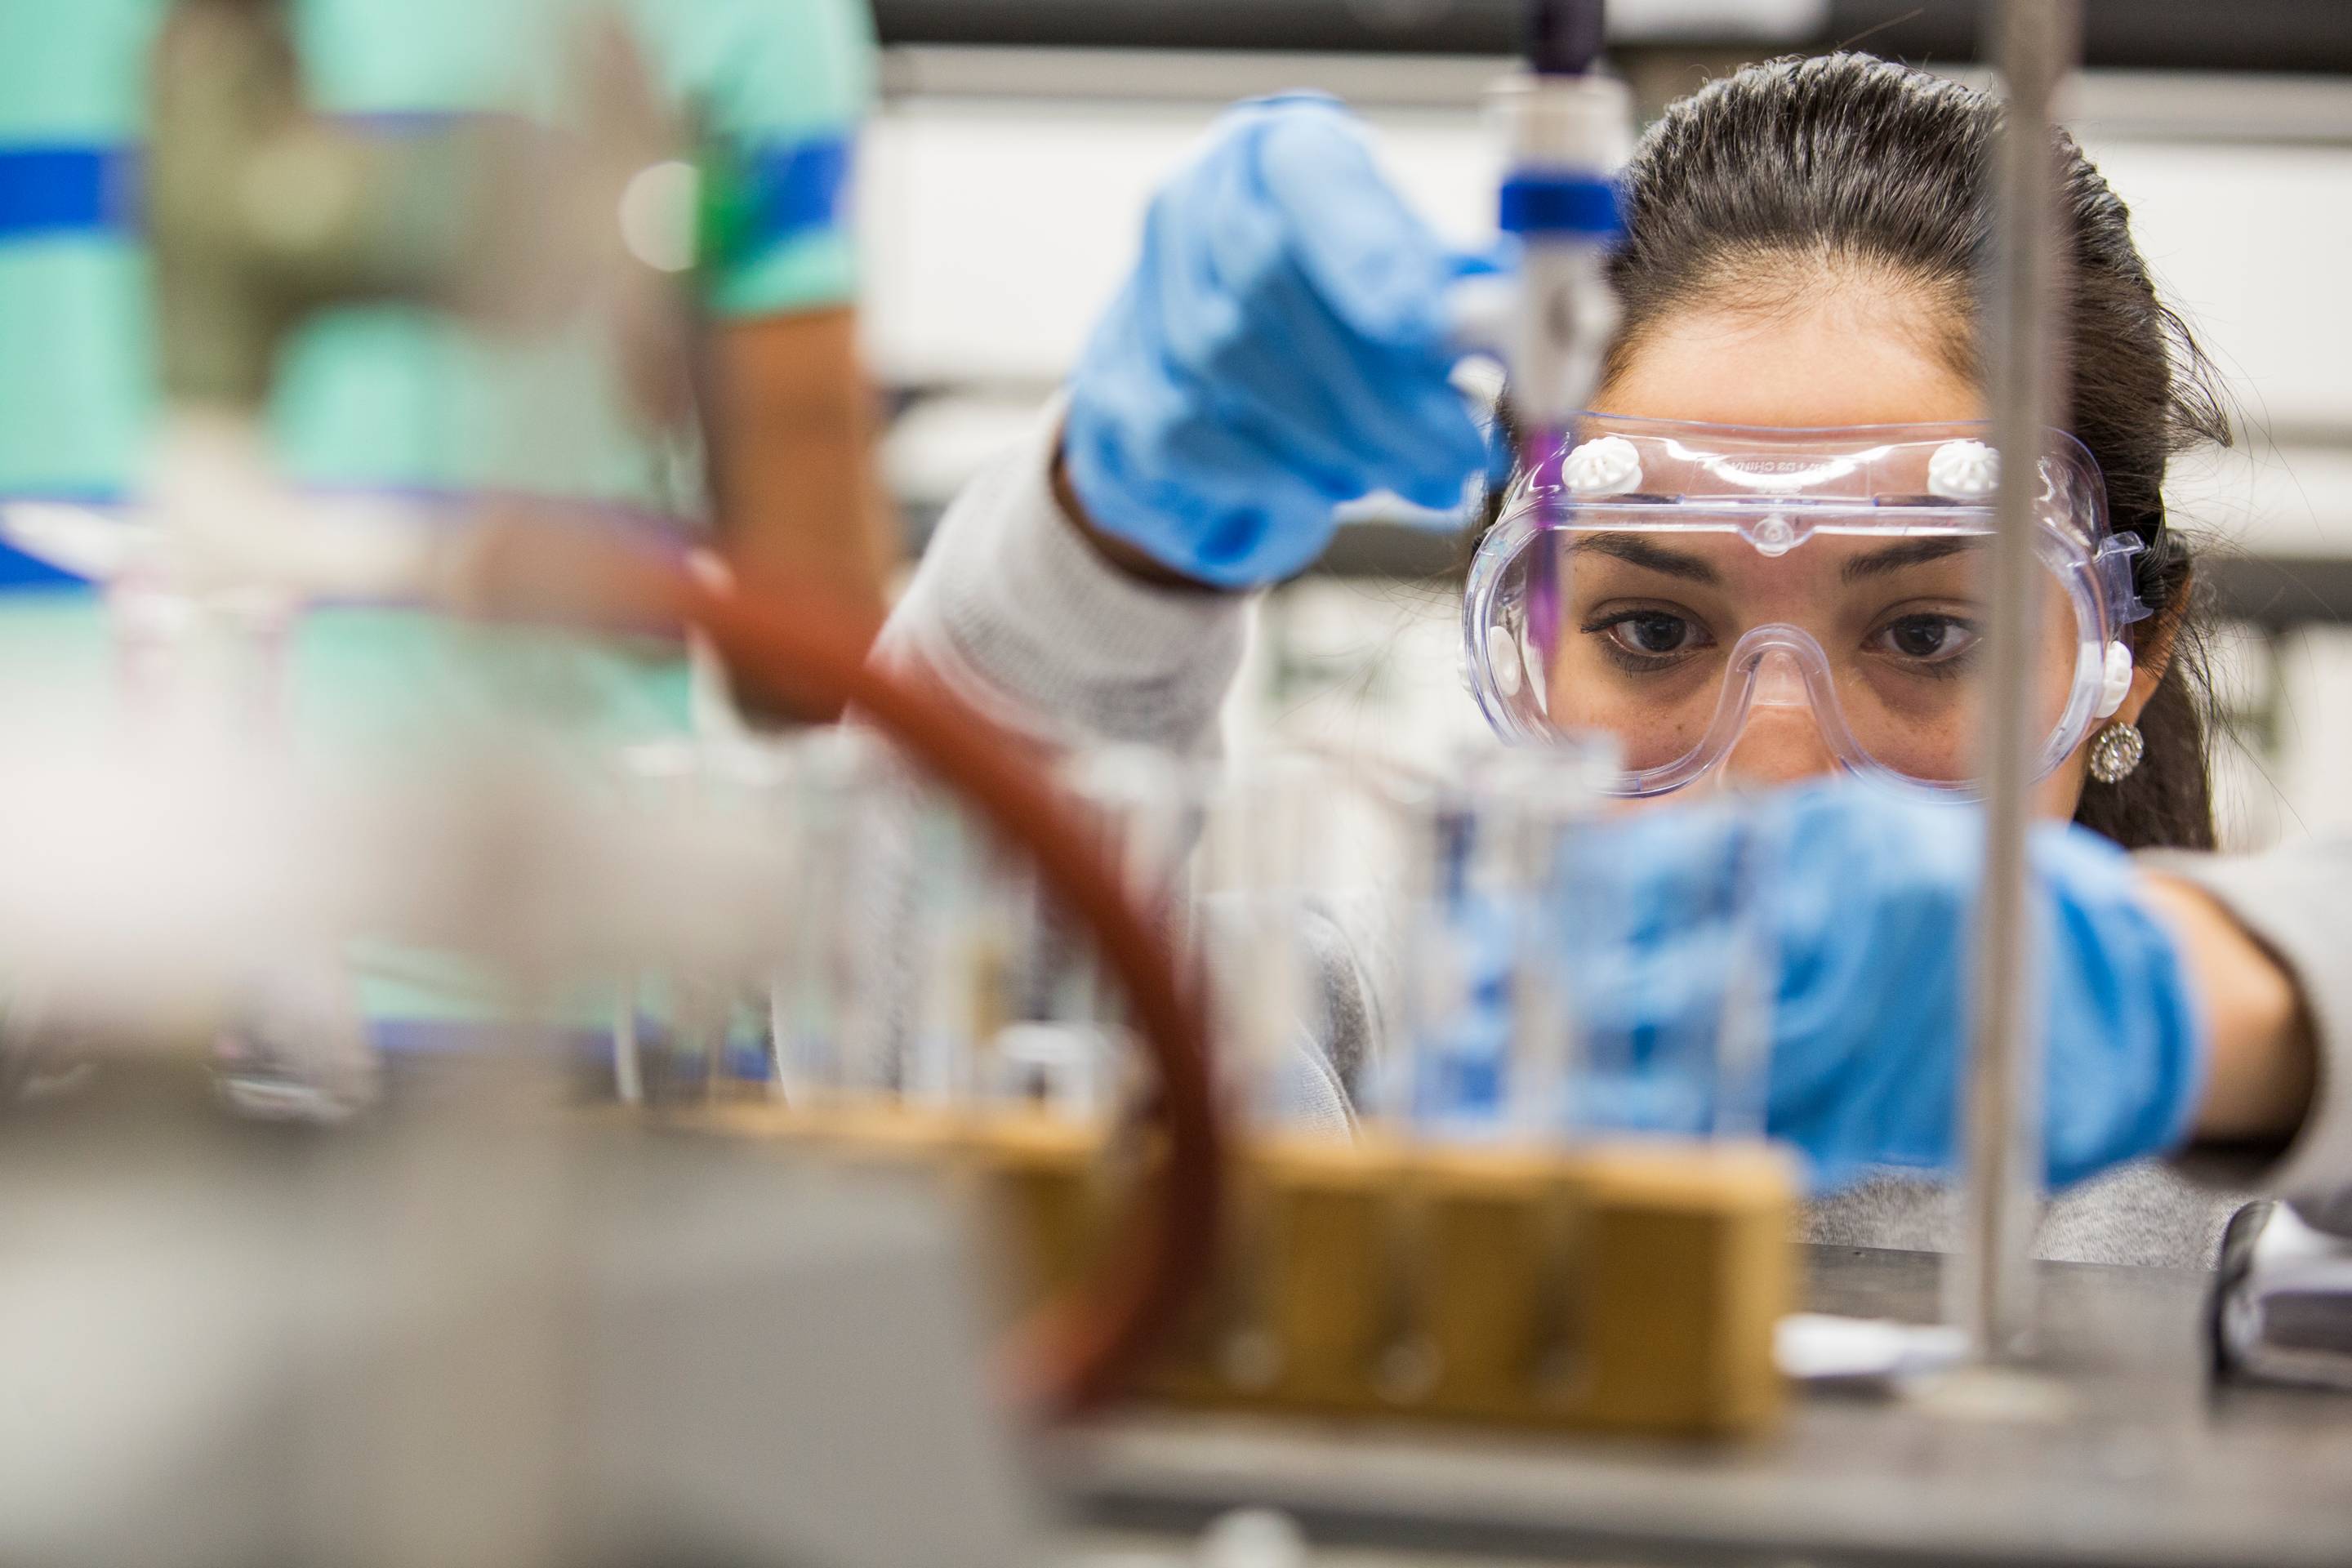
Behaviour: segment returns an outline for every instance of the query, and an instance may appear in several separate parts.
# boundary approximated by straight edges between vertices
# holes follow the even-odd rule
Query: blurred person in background
[[[707,541],[712,489],[726,499],[724,552],[740,586],[815,585],[853,616],[878,626],[898,535],[873,463],[874,404],[857,353],[857,273],[848,204],[856,142],[875,86],[876,47],[866,0],[288,0],[287,15],[310,103],[368,136],[416,137],[467,116],[517,114],[561,125],[593,26],[617,16],[657,89],[698,141],[700,254],[693,259],[724,422],[701,450],[676,393],[633,375],[608,321],[505,336],[425,308],[394,304],[333,310],[304,325],[283,350],[268,416],[273,458],[290,484],[314,493],[386,494],[464,513],[487,502],[539,512],[541,502]],[[104,515],[141,496],[161,415],[151,291],[137,195],[152,56],[171,0],[0,0],[0,502],[79,502]],[[681,732],[690,721],[688,661],[673,647],[623,642],[568,647],[557,659],[497,653],[429,605],[325,605],[300,619],[287,670],[293,734],[414,754],[499,682],[617,742]],[[103,605],[78,582],[16,549],[0,551],[0,674],[95,712],[114,706],[117,677]],[[366,984],[369,1017],[431,1027],[477,1016],[457,981],[406,959]],[[308,971],[265,985],[259,1009],[295,1019],[349,1019],[341,980]]]
[[[876,51],[864,0],[632,0],[619,7],[656,77],[699,136],[707,213],[698,278],[729,425],[712,441],[736,535],[723,542],[740,582],[812,581],[860,614],[877,620],[898,546],[872,461],[875,407],[856,355],[856,263],[846,201],[856,133],[873,90]],[[136,198],[137,159],[152,47],[169,0],[0,0],[0,502],[33,499],[112,504],[132,495],[144,477],[159,405]],[[277,456],[293,482],[322,490],[576,501],[698,528],[708,509],[701,456],[629,386],[594,331],[566,332],[549,342],[502,341],[434,310],[391,305],[334,311],[303,331],[285,353],[271,414]],[[596,14],[568,0],[291,0],[289,11],[309,93],[320,109],[387,139],[415,134],[457,117],[544,104],[564,70],[562,18]],[[330,663],[338,623],[328,616],[312,634]]]
[[[1063,747],[1132,740],[1206,755],[1259,587],[1306,568],[1329,541],[1337,505],[1380,490],[1445,509],[1490,465],[1486,439],[1454,386],[1446,293],[1480,261],[1448,253],[1380,174],[1362,128],[1329,100],[1286,99],[1240,107],[1152,205],[1138,265],[1035,439],[959,498],[886,633],[882,648]],[[2168,456],[2182,444],[2227,437],[2187,331],[2156,296],[2121,203],[2069,141],[2062,184],[2071,244],[2074,399],[2066,426],[2104,474],[2104,513],[2142,618],[2118,620],[2103,720],[2043,779],[2032,858],[2046,920],[2044,1174],[2055,1191],[2039,1242],[2048,1257],[2208,1265],[2236,1184],[2315,1193],[2352,1178],[2352,997],[2339,973],[2344,854],[2217,859],[2189,613],[2193,569],[2161,499]],[[1953,81],[1856,54],[1748,68],[1677,103],[1647,132],[1622,181],[1626,234],[1612,268],[1627,319],[1594,405],[1614,416],[1811,431],[1982,419],[1976,292],[1991,232],[1987,170],[1998,101]],[[1940,1246],[1950,1218],[1935,1180],[1955,1162],[1969,910],[1981,854],[1981,813],[1864,781],[1829,782],[1846,763],[1801,707],[1747,713],[1738,746],[1711,762],[1781,848],[1761,911],[1778,963],[1768,1125],[1806,1154],[1819,1191],[1809,1223],[1816,1239],[1892,1247]],[[1625,696],[1612,730],[1671,722],[1664,696],[1684,673],[1712,689],[1743,624],[1722,563],[1619,549],[1616,611],[1566,622],[1569,647],[1654,694]],[[1292,1089],[1304,1120],[1343,1127],[1395,1004],[1392,942],[1339,930],[1318,937],[1333,1005]],[[1652,969],[1701,984],[1708,951],[1679,922],[1672,893],[1721,843],[1732,814],[1703,803],[1628,818],[1619,888]],[[1958,679],[1981,624],[1981,590],[1951,560],[1906,562],[1904,605],[1850,627],[1874,679]],[[1805,552],[1757,570],[1785,595]]]

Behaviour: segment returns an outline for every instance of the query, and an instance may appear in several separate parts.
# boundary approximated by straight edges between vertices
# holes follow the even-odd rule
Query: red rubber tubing
[[[1053,1420],[1084,1414],[1116,1395],[1174,1327],[1213,1269],[1224,1196],[1223,1136],[1208,1057],[1206,1015],[1197,988],[1182,982],[1160,928],[1129,895],[1108,852],[1082,829],[1082,811],[1027,757],[1028,748],[937,686],[885,670],[868,660],[873,627],[844,614],[821,595],[764,584],[758,600],[698,580],[683,563],[616,541],[596,598],[636,624],[690,625],[709,638],[732,671],[818,712],[847,709],[887,736],[1031,857],[1045,886],[1091,930],[1127,996],[1159,1078],[1150,1108],[1166,1146],[1157,1178],[1140,1187],[1132,1221],[1114,1226],[1111,1249],[1088,1277],[1038,1310],[1013,1333],[1005,1352],[1012,1390],[1024,1407]],[[576,537],[569,551],[593,548]]]

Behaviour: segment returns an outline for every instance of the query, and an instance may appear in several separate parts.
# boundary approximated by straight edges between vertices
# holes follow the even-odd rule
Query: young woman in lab
[[[1810,1225],[1818,1239],[1933,1247],[1948,1214],[1924,1176],[1951,1165],[1979,813],[1927,795],[1970,775],[1979,607],[1970,543],[1902,525],[1989,493],[1991,457],[1963,426],[1985,416],[1973,294],[1990,235],[1986,165],[1999,110],[1975,89],[1864,56],[1751,67],[1675,105],[1643,139],[1623,179],[1626,234],[1611,268],[1625,316],[1588,417],[1502,489],[1471,575],[1474,681],[1491,718],[1516,736],[1593,727],[1614,733],[1636,795],[1781,785],[1751,803],[1785,850],[1763,901],[1780,965],[1767,1117],[1822,1178]],[[959,499],[884,638],[887,655],[924,666],[981,705],[1062,745],[1129,740],[1207,754],[1256,588],[1303,570],[1330,538],[1335,504],[1382,489],[1444,509],[1489,465],[1489,443],[1455,389],[1446,300],[1475,262],[1444,250],[1380,175],[1361,128],[1328,100],[1291,99],[1240,107],[1152,205],[1139,263],[1037,438]],[[2326,960],[2325,864],[2181,855],[2213,847],[2204,734],[2183,640],[2192,572],[2160,492],[2171,451],[2226,433],[2185,331],[2157,298],[2120,202],[2069,142],[2063,188],[2071,242],[2072,408],[2042,466],[2047,736],[2033,863],[2049,906],[2044,1142],[2053,1201],[2039,1243],[2053,1258],[2202,1264],[2235,1201],[2212,1177],[2300,1194],[2352,1176],[2352,1088],[2321,1063],[2352,1046],[2352,998]],[[1339,936],[1327,968],[1336,1004],[1297,1098],[1344,1121],[1348,1084],[1380,1045],[1390,966]],[[1792,536],[1765,504],[1734,531],[1684,527],[1700,471],[1717,491],[1837,500],[1856,527]],[[1658,813],[1624,900],[1659,897],[1723,813]],[[1851,773],[1901,775],[1926,791],[1826,781]],[[1681,936],[1666,919],[1647,938],[1670,966]],[[1573,510],[1584,531],[1533,526]]]

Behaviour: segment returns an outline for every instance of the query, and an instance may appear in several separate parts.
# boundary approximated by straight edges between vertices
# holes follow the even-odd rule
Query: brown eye
[[[1934,613],[1906,616],[1885,626],[1872,640],[1878,650],[1901,659],[1917,664],[1946,664],[1964,658],[1976,647],[1979,635],[1974,624],[1959,617]]]
[[[1609,636],[1628,652],[1652,657],[1666,656],[1685,651],[1700,644],[1696,628],[1687,619],[1661,611],[1641,611],[1623,616],[1611,626]]]

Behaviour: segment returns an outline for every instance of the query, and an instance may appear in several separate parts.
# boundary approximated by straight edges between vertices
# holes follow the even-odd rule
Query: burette
[[[1500,194],[1499,226],[1519,243],[1518,283],[1506,341],[1513,410],[1518,425],[1521,466],[1530,476],[1558,469],[1573,417],[1590,402],[1619,318],[1618,301],[1606,274],[1609,252],[1623,231],[1616,177],[1630,153],[1633,132],[1632,97],[1625,84],[1597,70],[1603,33],[1602,0],[1534,0],[1528,11],[1527,64],[1496,89],[1496,102],[1506,142],[1507,169]],[[1549,552],[1539,552],[1529,586],[1528,624],[1548,665],[1557,643],[1560,621],[1556,570]]]
[[[1624,83],[1598,70],[1605,34],[1603,0],[1531,0],[1526,20],[1526,64],[1496,89],[1496,105],[1506,142],[1506,171],[1500,191],[1498,226],[1519,243],[1517,289],[1506,340],[1510,394],[1518,433],[1518,461],[1538,498],[1558,494],[1539,478],[1559,469],[1575,417],[1591,401],[1621,312],[1608,273],[1610,254],[1624,232],[1617,177],[1633,147],[1633,98]],[[1516,1065],[1515,1117],[1541,1121],[1560,1112],[1570,1067],[1565,1024],[1555,1016],[1559,999],[1535,1001],[1548,987],[1544,965],[1523,961],[1514,963],[1524,1000],[1508,1049]],[[1562,622],[1556,555],[1538,549],[1528,587],[1528,619],[1546,669],[1553,665]],[[1517,805],[1524,809],[1549,791],[1528,792],[1523,778]],[[1538,853],[1531,841],[1516,847],[1522,858]]]

